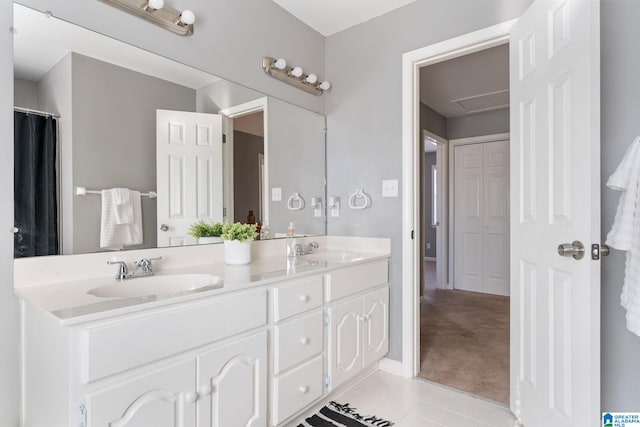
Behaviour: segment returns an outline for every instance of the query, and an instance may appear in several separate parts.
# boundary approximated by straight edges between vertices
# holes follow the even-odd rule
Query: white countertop
[[[390,251],[376,252],[333,250],[324,250],[315,254],[289,258],[284,255],[257,257],[249,264],[241,266],[230,266],[218,261],[161,270],[156,275],[186,274],[211,274],[222,279],[221,283],[193,290],[165,295],[154,295],[142,297],[98,297],[87,293],[92,289],[117,282],[113,276],[85,278],[80,280],[59,281],[54,283],[16,288],[15,292],[22,299],[41,308],[59,320],[62,325],[72,325],[182,302],[224,294],[241,290],[263,286],[279,281],[317,274],[372,261],[385,259],[390,256]],[[123,282],[123,286],[135,286],[137,279],[133,278]],[[337,260],[347,253],[353,259],[346,262]]]

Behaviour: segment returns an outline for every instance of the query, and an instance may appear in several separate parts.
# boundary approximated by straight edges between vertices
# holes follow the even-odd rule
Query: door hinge
[[[324,377],[324,383],[326,389],[327,387],[327,390],[330,386],[330,378],[328,375]]]
[[[415,238],[415,230],[411,230],[411,239],[414,240]]]
[[[222,134],[222,142],[223,144],[226,143],[226,134]]]
[[[225,207],[223,207],[223,216],[227,217],[225,216],[227,216],[227,208]]]
[[[78,427],[86,427],[87,423],[87,412],[86,407],[84,404],[80,404],[78,408]]]
[[[327,326],[330,324],[330,316],[328,312],[328,311],[325,310],[324,314],[323,312],[324,321],[324,325]]]

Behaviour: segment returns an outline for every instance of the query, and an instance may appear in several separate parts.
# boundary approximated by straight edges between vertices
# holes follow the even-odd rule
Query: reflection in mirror
[[[55,18],[14,3],[14,36],[15,150],[15,257],[147,248],[198,243],[186,231],[196,220],[254,222],[268,224],[272,237],[284,234],[290,221],[294,221],[298,234],[315,235],[326,233],[325,209],[314,209],[309,201],[325,199],[325,121],[323,116]],[[288,203],[296,192],[306,203]],[[78,186],[88,190],[83,195],[77,194]]]

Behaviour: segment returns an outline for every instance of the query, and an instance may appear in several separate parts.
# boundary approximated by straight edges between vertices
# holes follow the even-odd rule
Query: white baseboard
[[[437,261],[437,258],[435,257],[429,257],[425,256],[424,259],[426,261]]]
[[[402,376],[403,368],[402,362],[387,358],[384,358],[379,361],[378,366],[380,370],[389,373],[400,376]]]

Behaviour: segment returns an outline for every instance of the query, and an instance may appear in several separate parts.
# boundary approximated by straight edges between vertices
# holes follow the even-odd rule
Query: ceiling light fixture
[[[194,30],[193,25],[195,21],[195,14],[189,10],[180,11],[165,5],[164,0],[99,0],[107,4],[144,19],[172,32],[184,36],[192,35]]]
[[[318,78],[316,74],[305,74],[302,68],[298,66],[294,67],[288,66],[285,60],[281,58],[276,60],[270,57],[264,57],[262,63],[262,67],[265,73],[277,79],[318,96],[331,89],[331,85],[328,81],[324,81],[318,84]]]

